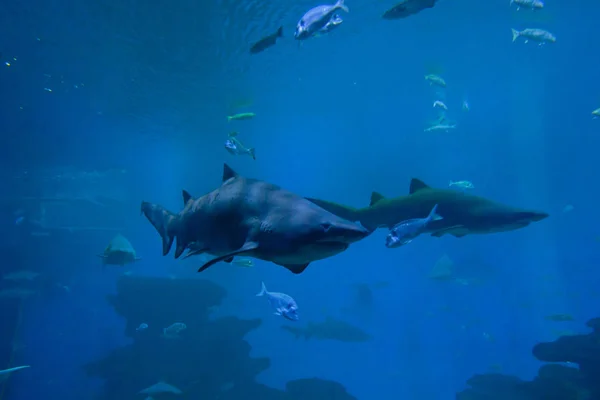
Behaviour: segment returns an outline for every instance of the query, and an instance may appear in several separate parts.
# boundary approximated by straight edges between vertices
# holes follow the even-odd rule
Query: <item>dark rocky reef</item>
[[[531,381],[523,381],[516,377],[499,374],[491,374],[475,375],[467,381],[469,388],[457,394],[456,400],[600,400],[600,317],[587,322],[587,326],[594,331],[585,335],[562,336],[553,342],[541,343],[534,346],[532,352],[535,357],[541,361],[548,362],[566,362],[578,364],[579,368],[572,367],[559,364],[546,364],[539,369],[538,376]]]
[[[130,345],[116,349],[105,358],[84,366],[88,375],[104,379],[103,391],[97,396],[98,400],[130,399],[142,396],[137,392],[162,380],[182,390],[182,395],[170,397],[181,399],[209,399],[230,400],[254,399],[269,400],[333,399],[338,400],[355,400],[340,384],[315,378],[289,381],[284,392],[256,383],[255,377],[270,366],[270,359],[250,357],[251,346],[243,339],[246,334],[260,325],[262,320],[241,320],[232,316],[213,320],[208,317],[212,308],[220,306],[227,292],[221,287],[209,281],[200,279],[176,280],[158,278],[122,276],[117,283],[117,295],[107,298],[117,313],[126,319],[126,335],[134,339]],[[164,338],[162,329],[176,322],[183,322],[188,326],[177,338]],[[142,322],[148,324],[148,329],[141,331],[135,331]]]

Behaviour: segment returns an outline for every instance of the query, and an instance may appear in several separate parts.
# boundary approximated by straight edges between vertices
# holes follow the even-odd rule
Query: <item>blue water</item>
[[[472,193],[512,205],[549,212],[550,218],[520,230],[490,235],[434,238],[425,236],[399,249],[385,249],[383,229],[338,256],[314,263],[300,276],[261,260],[250,270],[217,264],[201,276],[227,288],[228,296],[214,317],[232,315],[243,319],[262,318],[263,324],[246,336],[253,357],[270,357],[272,366],[257,377],[259,382],[281,390],[289,380],[316,377],[339,382],[358,399],[451,399],[471,375],[500,367],[502,373],[533,379],[540,365],[530,354],[534,343],[557,339],[557,331],[586,332],[584,321],[597,316],[599,247],[597,221],[600,121],[591,119],[591,111],[600,107],[599,5],[590,0],[571,3],[549,0],[542,12],[517,11],[505,1],[441,0],[434,8],[400,21],[383,21],[379,15],[394,2],[349,0],[343,25],[330,35],[299,44],[291,38],[297,19],[315,3],[308,0],[262,4],[243,0],[212,2],[65,1],[7,1],[0,2],[0,92],[3,262],[2,273],[22,269],[41,272],[39,294],[23,301],[3,301],[0,313],[9,316],[9,308],[20,308],[23,316],[17,332],[22,347],[10,357],[11,365],[32,365],[11,377],[1,400],[56,399],[92,399],[102,388],[102,380],[88,377],[81,367],[132,341],[124,335],[125,322],[106,301],[124,270],[118,267],[102,269],[97,258],[115,231],[76,231],[35,238],[15,224],[15,210],[33,207],[23,199],[48,187],[85,192],[118,193],[118,203],[98,208],[78,203],[47,210],[54,225],[87,226],[105,222],[127,236],[143,260],[128,268],[136,275],[195,279],[198,261],[161,257],[160,238],[138,211],[141,200],[157,202],[176,212],[181,208],[181,188],[199,197],[219,186],[224,161],[245,176],[275,183],[303,196],[321,198],[358,207],[367,206],[372,190],[388,196],[407,195],[410,179],[416,177],[435,187],[446,187],[449,180],[469,179],[476,186]],[[280,329],[283,320],[273,315],[265,299],[255,297],[263,280],[271,290],[289,293],[298,302],[303,322],[335,316],[362,328],[374,337],[367,343],[298,340]],[[443,95],[456,129],[447,133],[423,133],[428,121],[436,117],[431,104],[441,96],[422,78],[429,73],[441,74],[449,85]],[[481,285],[433,281],[427,275],[443,254],[473,275],[492,270]],[[557,43],[540,46],[511,41],[510,28],[543,27],[557,35]],[[367,315],[345,311],[353,305],[353,284],[387,282],[387,287],[376,289]],[[59,185],[46,181],[64,166],[80,172],[123,170],[121,175],[94,180],[82,177]],[[257,160],[228,154],[222,144],[232,129],[257,150]],[[253,57],[247,53],[248,44],[275,30],[284,24],[285,36],[275,47]],[[244,110],[258,114],[254,120],[227,123],[225,116]],[[554,314],[571,314],[575,321],[557,324],[543,317]],[[249,99],[252,104],[238,109],[232,104]],[[470,112],[461,111],[462,100],[469,100]]]

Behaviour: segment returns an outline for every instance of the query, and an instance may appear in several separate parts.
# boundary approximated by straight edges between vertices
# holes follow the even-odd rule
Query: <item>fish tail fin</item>
[[[258,294],[255,295],[258,296],[262,296],[266,294],[267,293],[267,289],[264,283],[265,282],[261,282],[262,285],[261,290]]]
[[[172,246],[174,240],[176,236],[177,228],[179,220],[177,215],[167,210],[163,207],[157,204],[153,204],[145,201],[141,203],[141,211],[158,232],[162,240],[163,256],[168,254]]]
[[[249,155],[253,158],[251,159],[256,160],[255,148],[250,148],[248,149]]]
[[[429,220],[431,221],[440,220],[444,218],[442,217],[438,214],[437,213],[438,204],[435,204],[430,213],[428,217]]]
[[[513,28],[512,30],[511,28],[512,34],[512,41],[515,42],[517,38],[518,38],[520,34],[517,30]]]
[[[283,37],[283,26],[280,26],[278,30],[277,31],[277,37]]]
[[[340,9],[346,12],[349,12],[349,8],[344,4],[344,0],[338,0],[335,5],[335,8]]]

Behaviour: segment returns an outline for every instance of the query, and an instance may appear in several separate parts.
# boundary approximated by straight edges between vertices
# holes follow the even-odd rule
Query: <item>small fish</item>
[[[34,290],[18,287],[12,288],[0,290],[0,298],[5,298],[26,299],[33,296],[37,294],[38,292]]]
[[[256,160],[255,152],[255,148],[247,148],[242,142],[237,139],[237,132],[232,132],[227,139],[224,144],[225,148],[230,154],[235,155],[242,155],[247,154],[252,157],[253,160]]]
[[[449,132],[449,130],[457,128],[456,127],[456,125],[442,124],[437,124],[425,129],[424,132],[438,132],[440,131]]]
[[[37,278],[40,274],[34,271],[20,270],[21,271],[17,271],[6,274],[2,278],[6,280],[17,281],[31,281]]]
[[[275,315],[280,315],[289,320],[294,321],[299,321],[299,316],[297,312],[298,307],[294,299],[290,296],[286,294],[282,293],[272,292],[268,292],[263,281],[261,291],[255,296],[266,296],[270,304],[275,310]]]
[[[425,76],[425,80],[429,81],[431,86],[432,85],[436,85],[445,88],[447,87],[445,80],[439,76],[434,74],[430,74]]]
[[[240,113],[232,115],[227,117],[228,122],[230,122],[236,120],[247,120],[252,119],[257,115],[254,113],[248,112],[246,113]]]
[[[183,392],[178,388],[163,381],[160,381],[155,384],[147,388],[140,391],[139,394],[146,394],[149,396],[161,394],[170,394],[181,395]]]
[[[141,323],[136,329],[136,331],[140,332],[145,330],[149,328],[148,324],[144,323]]]
[[[163,336],[167,338],[180,338],[179,333],[186,329],[187,325],[184,323],[177,322],[168,327],[163,329]]]
[[[276,32],[265,37],[261,39],[252,45],[250,49],[250,54],[257,54],[276,44],[278,38],[283,37],[283,26],[280,26]]]
[[[547,320],[557,322],[562,322],[573,321],[574,319],[571,315],[567,314],[556,314],[552,315],[549,315],[544,318]]]
[[[464,111],[468,111],[470,110],[470,106],[467,100],[464,100],[462,104],[462,110]]]
[[[448,186],[450,188],[470,189],[474,189],[475,188],[472,182],[466,180],[458,181],[454,181],[450,180]]]
[[[304,40],[313,36],[325,28],[332,18],[337,10],[342,10],[349,13],[348,7],[344,5],[344,0],[339,0],[333,5],[321,5],[313,8],[303,15],[303,16],[298,22],[294,36],[296,40]]]
[[[18,217],[17,217],[15,221],[15,225],[18,226],[22,224],[25,220],[25,217],[24,216],[20,216]]]
[[[517,38],[521,37],[525,38],[525,43],[528,43],[529,39],[537,42],[541,45],[545,43],[556,43],[556,37],[549,32],[541,29],[525,29],[522,31],[518,31],[512,28],[512,41],[515,42]]]
[[[254,262],[252,259],[248,258],[235,258],[231,263],[241,267],[252,267],[254,266]]]
[[[442,217],[436,214],[438,205],[436,204],[426,218],[419,218],[407,220],[399,223],[392,227],[386,238],[386,242],[385,244],[387,248],[395,248],[410,243],[415,238],[420,235],[428,224],[433,221],[442,219]]]
[[[569,204],[565,206],[562,211],[563,213],[567,213],[572,211],[574,210],[574,206],[570,204]]]
[[[544,7],[544,3],[540,0],[510,0],[510,3],[511,7],[514,3],[517,7],[517,11],[519,11],[521,7],[528,8],[534,10],[539,10],[543,8]]]
[[[388,20],[392,20],[404,18],[414,15],[428,8],[433,8],[435,4],[438,0],[403,0],[383,13],[382,18]]]
[[[600,108],[597,109],[593,111],[592,112],[593,119],[597,119],[600,118]]]
[[[433,107],[436,108],[440,108],[447,111],[448,110],[447,106],[441,101],[437,100],[433,103]]]

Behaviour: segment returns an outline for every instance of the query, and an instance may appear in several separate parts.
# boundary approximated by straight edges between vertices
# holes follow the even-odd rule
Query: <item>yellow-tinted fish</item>
[[[434,74],[430,74],[425,76],[425,79],[430,82],[430,85],[436,85],[444,88],[447,86],[445,80],[438,75]]]
[[[240,113],[232,115],[227,117],[228,122],[230,122],[234,120],[247,120],[252,119],[257,115],[254,113],[249,112],[247,113]]]

